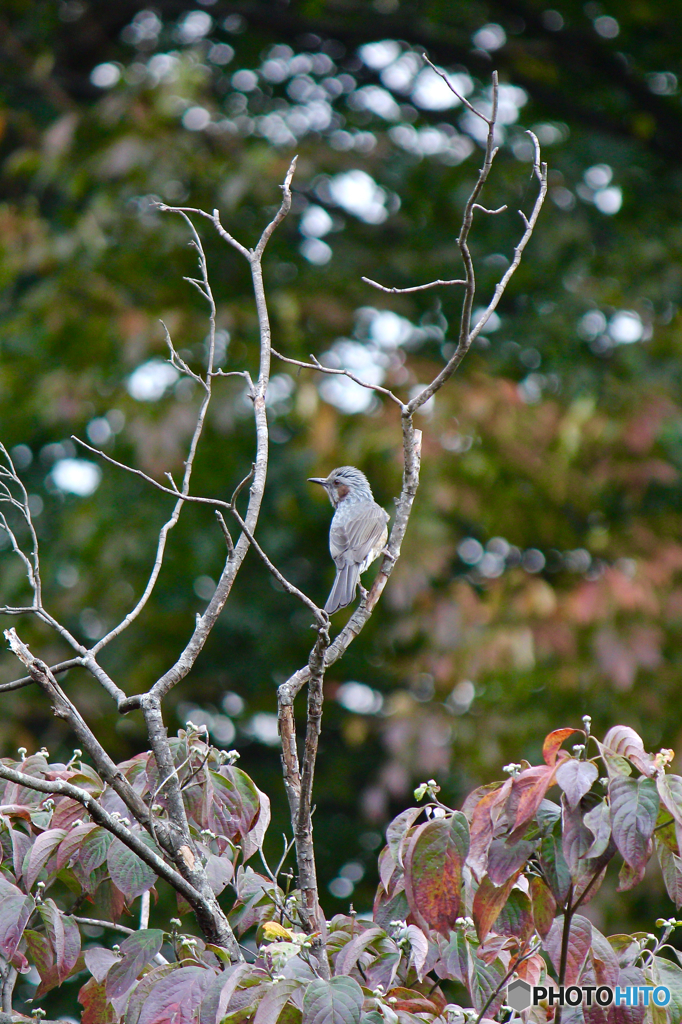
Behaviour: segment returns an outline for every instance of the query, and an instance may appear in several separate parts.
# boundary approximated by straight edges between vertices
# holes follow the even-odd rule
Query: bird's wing
[[[362,564],[381,539],[389,516],[375,501],[358,502],[353,507],[353,515],[343,523],[332,522],[330,534],[330,551],[333,559],[338,568],[348,563]]]

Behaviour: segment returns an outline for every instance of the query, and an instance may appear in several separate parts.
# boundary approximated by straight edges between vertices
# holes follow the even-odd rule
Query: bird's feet
[[[380,554],[388,558],[393,564],[397,561],[396,556],[387,548],[389,547],[385,547],[381,549]]]

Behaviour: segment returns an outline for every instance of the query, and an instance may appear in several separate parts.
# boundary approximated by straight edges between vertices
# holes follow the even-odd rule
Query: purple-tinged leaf
[[[150,889],[157,879],[156,873],[129,848],[118,839],[114,837],[107,853],[107,863],[112,881],[129,902]],[[158,854],[151,838],[142,833],[136,833],[138,838]]]
[[[618,982],[620,969],[618,960],[612,947],[607,938],[593,925],[591,936],[591,955],[594,971],[596,984],[614,987]]]
[[[544,938],[549,932],[556,913],[556,902],[555,898],[543,879],[536,876],[531,879],[529,890],[535,927],[539,935]]]
[[[60,872],[64,867],[69,867],[71,862],[78,857],[82,845],[87,835],[100,827],[93,823],[87,823],[83,821],[64,831],[65,836],[61,843],[57,852],[57,858],[56,862],[57,868]]]
[[[376,925],[384,929],[389,929],[391,920],[405,920],[409,912],[408,901],[403,887],[398,887],[389,898],[380,885],[376,892],[373,909],[373,919]]]
[[[469,976],[468,987],[470,996],[476,1010],[480,1013],[495,991],[500,990],[486,1011],[489,1018],[494,1018],[504,1001],[505,991],[501,984],[506,972],[505,966],[499,959],[489,963],[484,962],[472,949],[469,961]]]
[[[55,962],[61,975],[64,966],[65,948],[65,939],[64,916],[52,899],[47,899],[43,902],[38,904],[37,911],[44,924],[48,938],[50,942]]]
[[[450,933],[448,941],[439,940],[440,952],[441,956],[434,969],[439,978],[445,978],[457,981],[463,985],[468,986],[469,980],[469,971],[470,947],[462,931],[455,930]]]
[[[362,989],[354,979],[342,976],[334,978],[329,981],[317,979],[309,984],[304,995],[302,1024],[359,1024],[364,999]]]
[[[633,779],[622,776],[611,779],[609,789],[613,839],[619,851],[628,865],[636,871],[645,866],[649,856],[649,841],[655,828],[659,805],[659,799],[656,783],[653,779],[645,778]]]
[[[492,926],[497,919],[510,893],[520,869],[500,886],[495,886],[487,874],[483,877],[474,896],[472,914],[479,940],[484,942]]]
[[[24,880],[27,890],[30,891],[43,868],[67,833],[62,829],[50,829],[37,837],[31,849],[26,869]]]
[[[618,877],[617,892],[629,891],[641,882],[645,874],[648,859],[653,851],[653,840],[650,840],[647,845],[647,851],[646,858],[642,860],[638,866],[632,866],[625,861],[621,866]]]
[[[423,981],[423,970],[429,951],[429,943],[427,938],[423,931],[415,925],[410,924],[407,929],[408,937],[411,948],[411,959],[419,981]]]
[[[227,857],[219,857],[213,854],[208,854],[205,865],[206,874],[210,886],[215,895],[219,895],[232,880],[234,873],[234,865]]]
[[[656,835],[655,842],[658,857],[667,893],[678,911],[682,905],[682,858],[676,854]]]
[[[486,872],[489,847],[494,835],[495,827],[510,794],[513,780],[509,778],[500,786],[486,791],[471,812],[470,847],[467,863],[479,878]]]
[[[234,842],[239,842],[254,827],[260,808],[259,791],[248,775],[236,767],[224,765],[219,772],[209,770],[203,788],[204,816],[210,829],[220,835]]]
[[[403,842],[414,823],[423,812],[423,808],[415,807],[411,807],[402,812],[395,818],[391,821],[386,830],[386,839],[390,853],[395,863],[402,867],[402,850]]]
[[[301,983],[296,980],[283,980],[274,983],[269,989],[261,1000],[253,1020],[253,1024],[276,1024],[283,1008],[297,989],[301,988]]]
[[[543,765],[536,767],[531,767],[522,771],[516,776],[511,779],[512,786],[507,811],[509,818],[513,823],[509,839],[514,841],[522,837],[528,825],[534,818],[550,786],[554,784],[557,766]]]
[[[380,881],[387,893],[390,891],[390,882],[396,868],[396,862],[388,846],[385,846],[382,850],[379,856],[378,862],[378,866]]]
[[[630,1007],[622,1005],[618,1006],[614,1003],[610,1010],[609,1020],[610,1024],[643,1024],[646,1014],[646,1010],[643,1003],[639,1003]],[[621,989],[631,986],[639,986],[648,984],[643,970],[638,967],[631,966],[621,969],[617,983]]]
[[[586,855],[590,859],[599,857],[607,850],[611,837],[611,821],[610,808],[606,801],[602,800],[583,816],[583,821],[592,834],[594,838]]]
[[[112,966],[120,961],[120,956],[112,950],[102,947],[91,947],[84,952],[84,960],[88,969],[95,979],[99,982],[103,981]]]
[[[571,918],[569,935],[565,977],[563,983],[567,985],[572,985],[577,983],[591,947],[592,926],[587,918],[576,914]],[[560,915],[555,919],[549,932],[543,940],[543,945],[557,973],[560,969],[561,953],[565,915]]]
[[[565,860],[574,882],[583,874],[587,853],[593,843],[593,834],[584,823],[582,810],[581,806],[571,807],[565,794],[562,800],[562,848]]]
[[[215,976],[213,972],[197,966],[189,966],[177,970],[169,976],[161,978],[147,996],[139,1016],[137,1024],[195,1024],[197,1013],[207,988]]]
[[[163,931],[159,929],[145,929],[136,932],[124,940],[121,946],[121,957],[116,964],[112,966],[107,975],[106,986],[106,993],[109,998],[119,997],[130,989],[140,973],[154,958],[159,951],[163,942]]]
[[[0,874],[0,905],[2,909],[0,916],[0,952],[7,960],[11,959],[21,939],[31,914],[35,906],[35,901],[31,896],[27,896],[7,880],[4,876]]]
[[[539,850],[539,858],[544,878],[548,883],[554,897],[559,904],[563,904],[568,892],[571,881],[570,873],[564,857],[561,842],[561,837],[553,833],[542,839]]]
[[[668,775],[664,774],[659,774],[656,780],[657,787],[662,804],[669,812],[678,823],[682,824],[682,777],[672,774]]]
[[[490,843],[487,868],[488,877],[494,886],[502,886],[510,877],[515,876],[535,850],[538,843],[534,842],[521,840],[515,843],[508,842],[502,839],[495,839]]]
[[[359,957],[369,945],[378,939],[385,937],[386,933],[381,927],[370,927],[357,935],[341,949],[337,955],[335,963],[335,974],[340,975],[349,975],[357,963]]]
[[[60,977],[60,983],[71,974],[78,961],[81,951],[81,940],[80,931],[77,923],[71,915],[63,915],[62,920],[64,931],[64,954],[62,964],[58,965]]]
[[[614,952],[620,968],[633,967],[640,955],[641,950],[637,938],[627,934],[616,934],[608,937],[608,941]]]
[[[262,847],[264,838],[271,819],[271,808],[269,796],[255,786],[258,795],[260,807],[259,813],[254,825],[243,839],[241,844],[243,861],[246,861]]]
[[[493,926],[494,932],[501,936],[517,937],[521,943],[530,937],[534,929],[534,924],[531,901],[528,895],[517,888],[512,888],[508,898]]]
[[[59,984],[58,970],[54,960],[54,954],[52,945],[47,935],[27,928],[24,933],[24,939],[26,943],[26,951],[30,958],[31,965],[37,970],[40,977],[40,983],[38,987],[39,998]]]
[[[462,812],[455,812],[451,817],[432,819],[417,828],[408,844],[404,859],[405,867],[405,891],[409,907],[417,922],[426,929],[431,928],[446,935],[454,925],[461,912],[461,871],[468,851],[469,841],[468,823]]]
[[[18,830],[10,830],[10,836],[13,854],[12,853],[14,875],[17,881],[21,880],[25,865],[27,864],[30,853],[31,845],[31,839],[25,832]]]
[[[655,770],[653,758],[645,751],[642,739],[632,728],[625,726],[615,726],[608,731],[600,747],[601,753],[627,759],[638,771],[647,776],[654,776]]]
[[[119,1012],[119,1018],[125,1010],[125,1024],[138,1024],[140,1015],[152,990],[164,979],[168,979],[182,969],[182,965],[177,962],[158,966],[155,966],[142,976],[135,986],[128,992],[111,1001]],[[106,982],[102,983],[106,986]]]
[[[568,758],[559,765],[556,772],[556,781],[564,792],[570,808],[575,809],[582,798],[588,793],[599,774],[597,767],[591,761],[582,761],[572,758]]]

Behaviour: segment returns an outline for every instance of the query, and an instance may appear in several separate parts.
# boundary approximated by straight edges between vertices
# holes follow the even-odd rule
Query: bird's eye
[[[338,478],[333,481],[334,485],[340,485],[341,481]]]

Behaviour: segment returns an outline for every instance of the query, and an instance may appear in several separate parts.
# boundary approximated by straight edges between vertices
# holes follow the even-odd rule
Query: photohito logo
[[[532,986],[520,978],[509,985],[506,1003],[517,1011],[544,1004],[575,1007],[581,1005],[607,1007],[612,1005],[629,1007],[640,1006],[649,1006],[666,1007],[670,1001],[671,995],[668,986],[638,985],[609,987],[589,985],[585,986],[572,985],[566,986]]]

